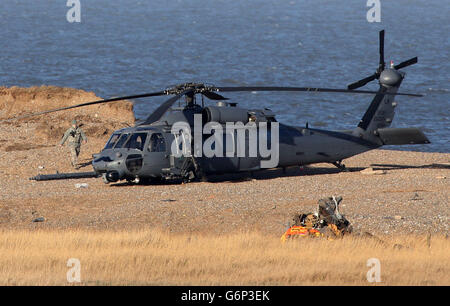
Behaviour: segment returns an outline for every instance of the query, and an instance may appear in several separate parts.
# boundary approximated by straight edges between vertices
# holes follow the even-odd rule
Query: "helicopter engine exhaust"
[[[213,122],[217,122],[222,124],[226,124],[228,122],[240,122],[244,123],[244,124],[248,122],[248,110],[237,107],[225,106],[208,106],[203,109],[202,114],[202,119],[203,123]]]

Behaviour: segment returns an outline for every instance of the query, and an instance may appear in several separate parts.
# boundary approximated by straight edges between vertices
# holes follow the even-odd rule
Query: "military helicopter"
[[[387,68],[384,59],[384,29],[379,34],[379,66],[375,73],[370,76],[351,84],[345,89],[298,87],[270,87],[262,86],[220,87],[199,83],[187,83],[156,92],[100,100],[31,114],[15,118],[24,118],[86,106],[123,100],[169,95],[173,95],[144,120],[131,127],[127,127],[114,132],[101,152],[93,155],[92,164],[95,176],[102,177],[105,183],[112,183],[124,180],[131,182],[149,182],[165,180],[178,180],[189,181],[203,179],[212,174],[240,172],[252,172],[264,169],[261,163],[269,159],[260,152],[250,155],[251,148],[249,126],[259,131],[263,128],[278,126],[278,156],[273,168],[282,168],[319,163],[330,163],[345,171],[342,161],[347,158],[386,145],[425,144],[430,142],[418,128],[390,128],[397,104],[394,100],[396,95],[421,97],[422,95],[397,92],[406,74],[399,70],[418,62],[417,56],[397,65],[391,64]],[[307,124],[303,127],[291,126],[277,122],[275,115],[269,108],[249,109],[238,107],[236,103],[229,103],[221,93],[242,92],[259,92],[261,91],[318,92],[365,94],[375,94],[373,100],[357,126],[353,130],[334,131],[311,128]],[[210,156],[191,154],[198,151],[213,135],[215,142],[209,141],[210,146],[215,152],[238,146],[243,154],[239,155],[235,151]],[[220,128],[224,128],[230,123],[243,123],[229,133],[214,136]],[[380,88],[376,91],[356,90],[374,80],[378,80]],[[262,141],[267,137],[265,141],[269,148],[275,144],[271,142],[273,133],[269,131],[265,135],[256,133],[257,140]],[[173,126],[180,122],[195,130],[180,130],[173,133]],[[244,144],[238,144],[238,133],[244,129]],[[205,106],[204,96],[209,100],[218,101],[216,105]],[[183,107],[174,107],[175,103],[184,97],[185,103]],[[195,119],[201,119],[200,129],[195,132],[196,123]],[[204,127],[210,125],[206,136]],[[196,98],[201,95],[201,103]]]

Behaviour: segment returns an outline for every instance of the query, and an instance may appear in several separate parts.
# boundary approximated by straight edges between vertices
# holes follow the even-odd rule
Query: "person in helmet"
[[[81,146],[81,142],[87,143],[87,137],[83,131],[78,125],[76,120],[73,120],[70,128],[66,130],[60,144],[62,147],[67,140],[71,155],[71,164],[75,169],[79,169],[78,162],[78,157],[80,152]]]

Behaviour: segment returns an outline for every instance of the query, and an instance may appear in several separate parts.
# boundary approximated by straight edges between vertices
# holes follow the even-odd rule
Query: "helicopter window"
[[[142,151],[143,150],[147,135],[147,133],[134,133],[129,139],[126,143],[124,147],[130,149],[137,149]]]
[[[109,149],[113,148],[115,144],[116,144],[120,137],[120,134],[113,134],[108,142],[105,147],[105,149]]]
[[[165,140],[162,134],[160,133],[155,133],[151,135],[151,136],[149,144],[148,149],[150,152],[165,152],[166,150],[166,145]]]
[[[130,134],[126,133],[127,134],[122,134],[122,135],[114,147],[117,148],[121,148],[125,142],[128,138]]]

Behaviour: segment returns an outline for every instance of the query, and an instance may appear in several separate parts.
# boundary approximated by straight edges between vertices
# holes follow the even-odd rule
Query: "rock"
[[[446,179],[446,176],[438,176],[435,178],[440,179]]]
[[[38,217],[40,218],[33,219],[32,222],[36,223],[37,222],[44,222],[45,220],[45,218],[43,217]]]
[[[86,183],[79,183],[75,184],[75,187],[79,189],[80,188],[87,188],[90,186]]]
[[[371,168],[367,168],[359,172],[362,174],[367,175],[378,175],[385,174],[388,172],[384,170],[374,170],[374,169],[370,167]]]
[[[418,200],[423,200],[423,198],[421,198],[416,192],[414,196],[411,200],[415,201]]]
[[[38,169],[42,170],[43,169],[46,167],[42,166],[38,166]]]
[[[395,218],[393,219],[397,220],[401,220],[404,218],[401,216],[397,215],[393,217]]]

